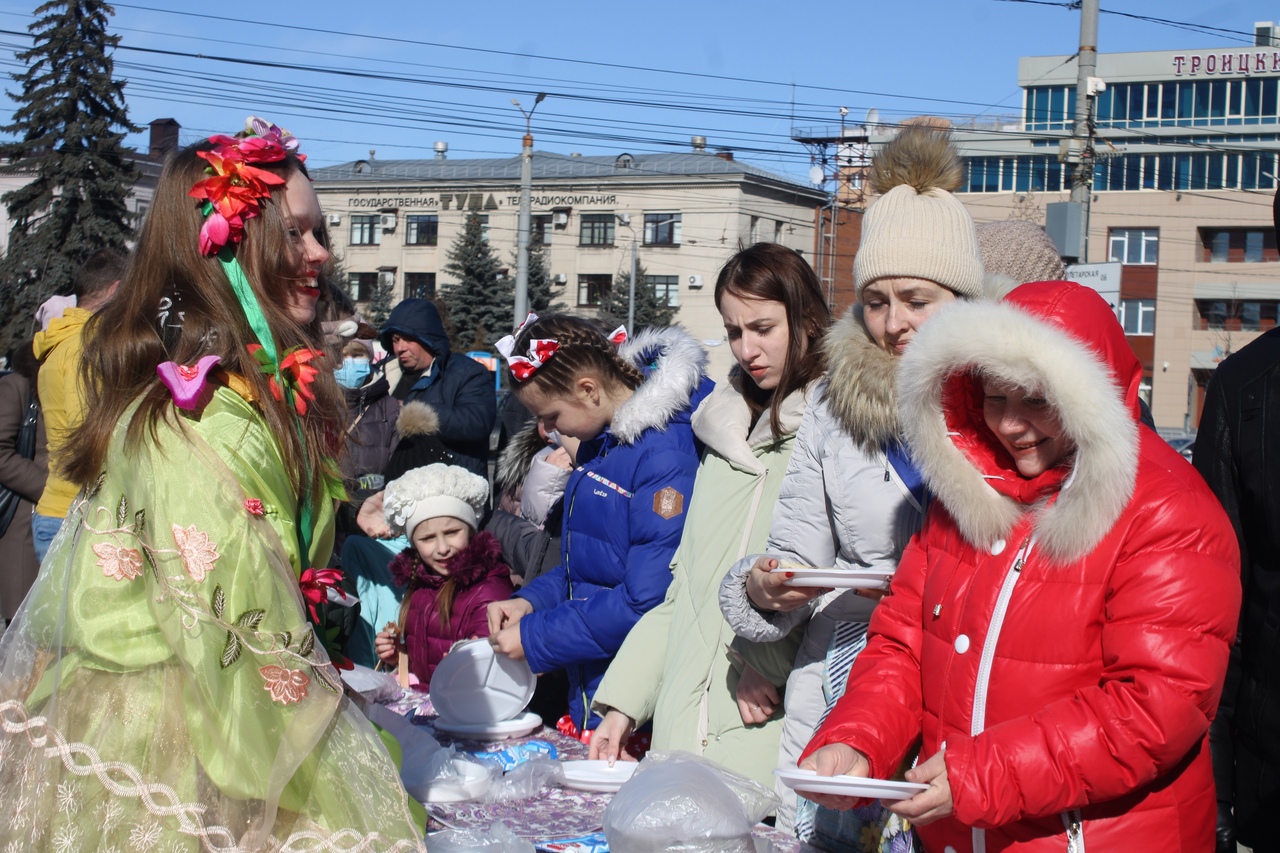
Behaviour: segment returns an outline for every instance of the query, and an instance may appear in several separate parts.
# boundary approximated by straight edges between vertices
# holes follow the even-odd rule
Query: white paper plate
[[[443,717],[437,718],[433,723],[434,727],[442,732],[474,739],[500,739],[520,737],[533,731],[543,724],[541,717],[535,713],[526,711],[512,719],[494,723],[454,723]]]
[[[882,799],[888,802],[894,802],[911,797],[928,789],[928,785],[903,781],[874,779],[844,775],[836,776],[819,776],[812,770],[796,768],[777,768],[773,772],[786,786],[798,791],[873,799]]]
[[[524,661],[517,661],[496,653],[486,638],[457,644],[442,660],[433,674],[430,685],[430,697],[434,707],[442,718],[474,725],[488,725],[514,719],[525,709],[532,697],[537,679]]]
[[[571,789],[592,792],[616,792],[634,773],[638,766],[637,762],[616,761],[611,768],[606,760],[573,760],[561,762],[564,777],[560,784]]]
[[[778,570],[789,572],[794,575],[783,583],[787,587],[816,587],[838,589],[886,589],[894,571],[890,569],[850,569],[828,568],[787,568]]]

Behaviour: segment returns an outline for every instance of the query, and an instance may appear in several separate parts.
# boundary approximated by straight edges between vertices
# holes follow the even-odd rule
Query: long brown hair
[[[543,317],[526,326],[516,335],[514,355],[527,355],[531,339],[554,339],[559,345],[557,352],[523,382],[512,381],[512,386],[518,392],[533,387],[552,397],[572,397],[576,380],[583,375],[593,375],[611,389],[621,386],[633,391],[644,381],[644,375],[637,367],[619,356],[604,327],[596,321],[567,314],[556,314]]]
[[[220,355],[220,367],[247,380],[270,431],[279,443],[291,481],[301,497],[304,487],[320,495],[322,465],[337,452],[344,407],[332,370],[321,369],[311,387],[316,396],[305,417],[297,418],[284,402],[276,401],[248,346],[257,341],[217,258],[200,255],[197,238],[205,217],[187,191],[204,176],[206,162],[196,154],[214,147],[206,140],[178,151],[166,164],[126,274],[114,298],[87,323],[82,368],[90,415],[67,442],[72,452],[65,466],[66,477],[78,485],[89,486],[101,473],[113,431],[129,406],[140,399],[139,408],[127,427],[126,446],[136,448],[147,433],[155,440],[161,419],[177,423],[169,393],[157,377],[156,366],[166,360],[189,366],[205,355]],[[289,296],[297,284],[298,253],[290,238],[282,185],[262,204],[260,215],[245,222],[244,238],[235,248],[237,258],[256,295],[281,354],[295,346],[321,348],[320,320],[301,326],[288,315]],[[281,162],[258,165],[287,179],[295,173],[307,174],[303,163],[291,153]],[[317,237],[328,248],[327,232]]]
[[[739,371],[745,396],[755,422],[766,408],[770,410],[771,427],[775,436],[781,433],[780,406],[787,396],[818,378],[826,368],[825,356],[819,344],[832,319],[821,285],[812,268],[799,253],[780,244],[761,242],[738,252],[721,268],[713,295],[718,310],[726,292],[744,298],[779,302],[784,304],[789,332],[786,362],[779,385],[772,392],[761,389],[746,371]]]

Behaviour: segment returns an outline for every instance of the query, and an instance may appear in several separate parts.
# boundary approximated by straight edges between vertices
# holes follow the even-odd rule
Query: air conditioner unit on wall
[[[341,214],[328,214],[327,221],[329,226],[336,226],[340,225],[341,221]]]
[[[559,273],[554,275],[554,282],[561,285],[566,284],[568,280],[567,274],[563,273]]]
[[[687,286],[691,289],[701,289],[703,286],[703,279],[702,275],[695,274],[687,275]]]
[[[563,227],[567,225],[569,216],[568,211],[557,211],[553,213],[552,220],[554,226]]]
[[[380,227],[385,232],[392,232],[395,230],[397,223],[397,215],[393,213],[380,215]]]

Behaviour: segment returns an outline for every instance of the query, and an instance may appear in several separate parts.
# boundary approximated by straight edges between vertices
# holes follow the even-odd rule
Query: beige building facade
[[[533,162],[531,240],[546,247],[557,304],[590,315],[620,272],[628,274],[633,243],[647,278],[636,287],[648,287],[678,309],[676,319],[709,349],[713,378],[722,379],[733,361],[712,296],[718,268],[741,246],[758,241],[779,242],[810,256],[814,245],[815,211],[826,201],[823,192],[713,152],[583,157],[534,152]],[[395,302],[407,297],[447,298],[453,282],[445,271],[449,252],[470,211],[482,215],[493,251],[514,278],[520,189],[520,157],[474,160],[365,160],[312,171],[336,255],[341,259],[353,300],[366,303],[379,283],[392,284]]]
[[[1121,264],[1117,312],[1146,374],[1143,389],[1158,428],[1196,430],[1206,386],[1218,362],[1276,324],[1280,299],[1280,263],[1272,217],[1280,139],[1280,57],[1275,25],[1259,24],[1259,46],[1099,55],[1096,75],[1106,86],[1094,100],[1096,162],[1087,218],[1086,264]],[[1069,200],[1071,187],[1064,143],[1074,127],[1076,67],[1072,56],[1024,57],[1019,62],[1019,84],[1023,89],[1023,112],[1016,118],[957,127],[954,135],[966,162],[966,181],[959,195],[978,223],[1020,218],[1045,224],[1047,205]],[[873,132],[872,144],[882,143],[892,130]]]

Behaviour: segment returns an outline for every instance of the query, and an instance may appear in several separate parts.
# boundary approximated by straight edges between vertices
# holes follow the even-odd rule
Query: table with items
[[[541,784],[527,797],[499,802],[426,802],[430,833],[446,830],[469,830],[487,833],[497,822],[506,826],[516,836],[530,841],[542,853],[564,853],[571,850],[601,853],[609,848],[602,832],[605,809],[614,796],[610,790],[580,790],[593,787],[617,788],[608,784],[593,786],[590,774],[579,784],[571,778]],[[546,755],[567,767],[588,759],[588,745],[541,724],[519,736],[483,737],[453,733],[442,721],[429,696],[413,688],[402,688],[384,707],[431,735],[442,747],[453,747],[460,754],[508,768],[525,760]],[[791,835],[761,823],[751,832],[759,853],[796,853],[800,843]]]

